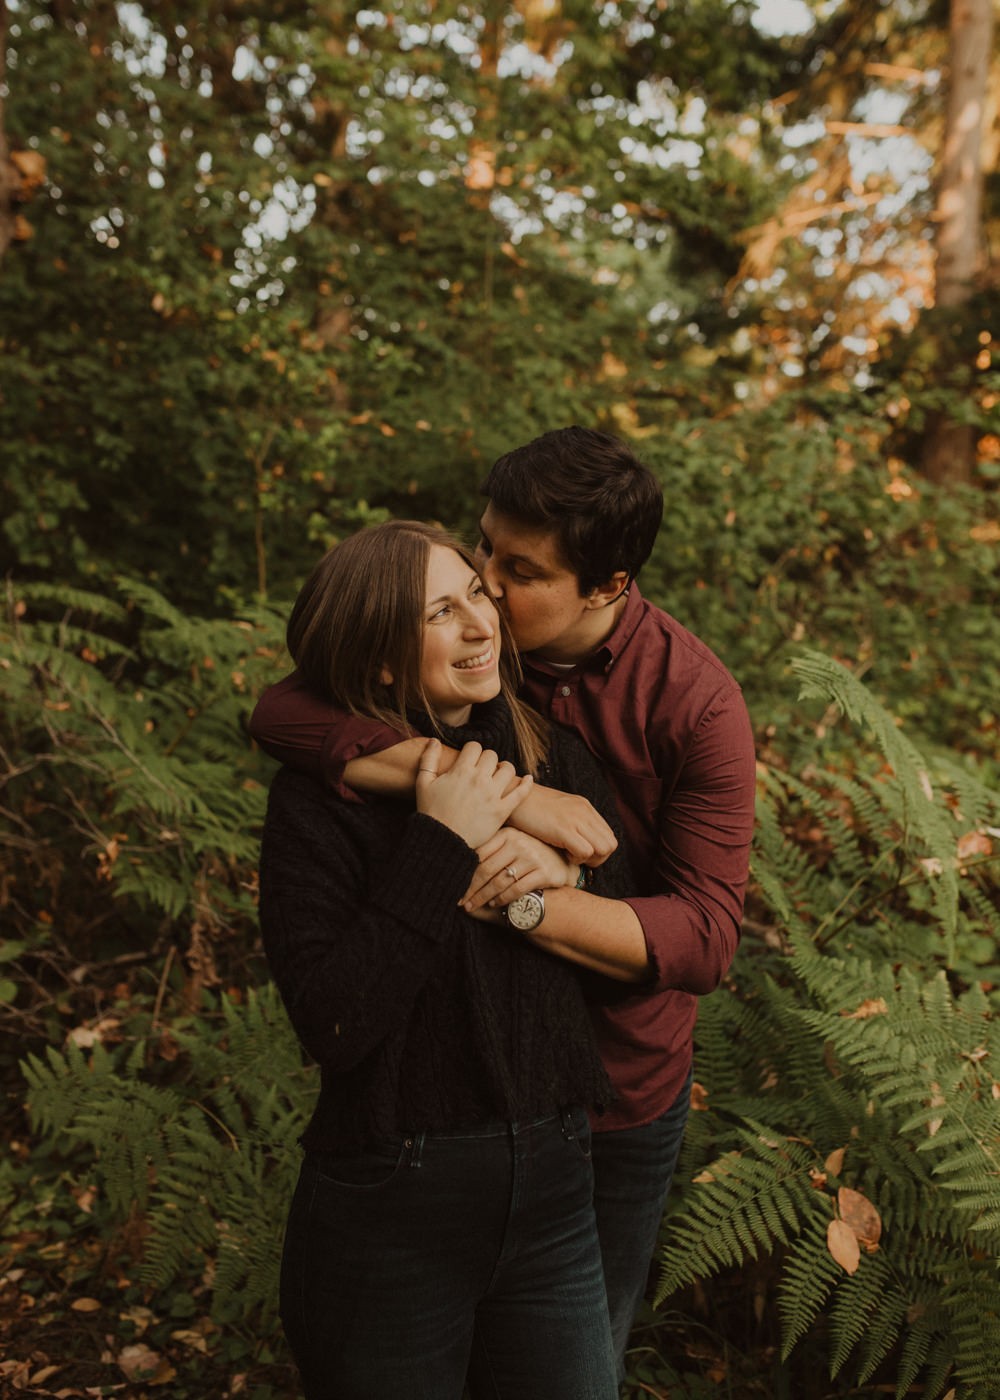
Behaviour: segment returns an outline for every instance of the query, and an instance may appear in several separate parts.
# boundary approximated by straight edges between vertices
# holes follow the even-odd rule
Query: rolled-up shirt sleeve
[[[750,719],[738,687],[716,698],[695,729],[673,787],[665,794],[658,816],[653,878],[642,881],[648,889],[652,882],[661,892],[626,899],[641,922],[650,960],[649,990],[678,990],[704,996],[716,988],[728,969],[739,941],[754,821],[755,757]]]

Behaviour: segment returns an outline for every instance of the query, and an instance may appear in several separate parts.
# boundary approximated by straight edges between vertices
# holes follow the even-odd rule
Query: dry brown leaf
[[[141,1337],[151,1323],[156,1320],[156,1315],[147,1307],[134,1305],[120,1312],[119,1317],[123,1320],[130,1322],[134,1327],[136,1335]]]
[[[73,1301],[70,1305],[72,1310],[79,1312],[92,1312],[100,1310],[101,1304],[98,1300],[90,1297],[81,1297]]]
[[[203,1353],[207,1352],[207,1342],[205,1336],[193,1329],[180,1329],[170,1333],[171,1340],[181,1343]]]
[[[972,831],[964,834],[958,840],[956,850],[957,857],[961,861],[977,855],[990,856],[993,850],[993,843],[985,833],[977,831]]]
[[[31,186],[38,186],[44,182],[46,175],[46,159],[40,152],[32,150],[15,150],[10,152],[9,161],[17,170],[23,182]]]
[[[828,1250],[835,1261],[850,1274],[856,1273],[860,1260],[860,1247],[856,1236],[847,1223],[839,1219],[832,1219],[828,1227],[827,1236]]]
[[[868,1253],[877,1250],[882,1228],[881,1218],[877,1209],[863,1194],[851,1188],[841,1187],[838,1192],[837,1200],[841,1218],[855,1234],[859,1243]]]
[[[927,1105],[932,1108],[936,1108],[945,1106],[946,1100],[941,1094],[940,1087],[937,1083],[932,1083],[932,1093]],[[943,1123],[943,1119],[939,1117],[928,1120],[928,1135],[932,1137],[940,1130]]]
[[[832,1175],[838,1175],[842,1172],[846,1151],[844,1148],[838,1148],[829,1154],[824,1163],[824,1167],[827,1172]]]
[[[167,1359],[144,1344],[138,1343],[124,1347],[117,1357],[117,1364],[130,1381],[141,1381],[145,1384],[153,1386],[163,1384],[175,1378],[176,1372]]]
[[[39,1386],[63,1368],[59,1365],[49,1365],[41,1368],[31,1375],[29,1383],[33,1386]]]
[[[708,1094],[703,1085],[696,1081],[692,1085],[690,1107],[692,1111],[703,1111],[707,1110],[708,1104]]]
[[[874,1016],[888,1013],[888,1007],[886,1001],[882,997],[864,1000],[859,1007],[853,1012],[841,1014],[847,1019],[865,1020]]]

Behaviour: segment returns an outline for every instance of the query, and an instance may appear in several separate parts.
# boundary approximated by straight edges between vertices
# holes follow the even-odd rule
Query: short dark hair
[[[584,596],[622,570],[633,579],[650,554],[663,514],[663,490],[655,477],[622,440],[608,433],[575,426],[550,431],[498,458],[480,488],[498,510],[530,524],[544,526],[554,531],[563,557],[576,576]]]

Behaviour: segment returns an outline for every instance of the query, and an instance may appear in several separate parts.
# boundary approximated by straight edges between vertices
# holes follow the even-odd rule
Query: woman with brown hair
[[[521,934],[545,916],[543,888],[577,883],[580,869],[553,849],[534,893],[499,911],[470,915],[460,905],[478,864],[476,850],[494,837],[542,772],[547,785],[588,797],[608,821],[618,822],[595,762],[579,742],[548,726],[516,700],[517,657],[470,555],[444,532],[411,522],[392,522],[361,532],[326,554],[302,589],[288,625],[289,650],[312,688],[343,708],[428,737],[413,802],[387,796],[349,802],[308,777],[282,768],[272,786],[261,856],[261,923],[270,967],[301,1042],[321,1067],[321,1096],[303,1139],[305,1156],[288,1223],[282,1265],[281,1316],[309,1400],[365,1400],[405,1394],[409,1400],[459,1400],[466,1377],[476,1400],[609,1400],[617,1390],[593,1208],[587,1108],[600,1109],[610,1097],[578,977],[570,963],[541,951]],[[599,893],[621,894],[622,861],[614,856],[593,873]],[[438,773],[439,738],[461,751],[451,771]]]

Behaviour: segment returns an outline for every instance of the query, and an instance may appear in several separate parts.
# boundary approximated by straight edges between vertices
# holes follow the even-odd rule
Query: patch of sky
[[[464,27],[453,21],[430,25],[408,24],[400,34],[398,42],[401,51],[409,51],[422,48],[446,46],[451,52],[461,57],[469,59],[472,66],[478,66],[480,56],[478,39],[468,33]]]
[[[775,36],[807,33],[815,26],[815,16],[804,0],[758,0],[751,21],[760,32]]]
[[[619,147],[623,154],[636,163],[666,169],[680,165],[692,170],[697,168],[700,163],[702,152],[701,144],[695,141],[671,139],[664,145],[651,146],[624,136],[619,142]]]
[[[784,143],[793,150],[817,142],[825,133],[825,123],[822,117],[814,116],[803,122],[788,127],[783,134]]]

